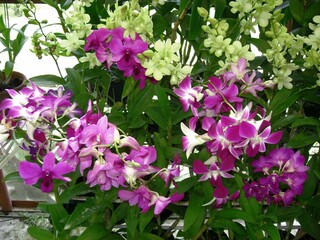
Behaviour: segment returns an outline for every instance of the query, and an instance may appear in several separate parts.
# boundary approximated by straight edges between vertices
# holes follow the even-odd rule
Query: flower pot
[[[12,89],[19,90],[23,88],[26,85],[27,77],[23,74],[19,72],[13,71],[10,79],[9,83],[3,83],[4,77],[4,75],[2,75],[2,78],[0,84],[0,102],[4,99],[9,97],[9,95],[6,90],[7,89]]]

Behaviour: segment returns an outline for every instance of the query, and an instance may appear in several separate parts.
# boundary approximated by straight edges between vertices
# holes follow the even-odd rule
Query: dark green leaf
[[[29,227],[27,231],[28,231],[29,235],[33,238],[37,240],[46,240],[55,239],[53,235],[50,231],[43,229],[39,227],[34,226],[30,226],[32,227]]]
[[[180,0],[179,10],[179,14],[186,8],[188,7],[191,1],[189,0]]]
[[[189,32],[188,40],[195,40],[200,34],[202,30],[201,26],[203,25],[203,21],[201,17],[198,13],[197,8],[200,7],[201,7],[202,1],[203,0],[194,0],[191,12],[191,16],[189,24],[189,28],[193,30]]]
[[[152,219],[154,215],[152,211],[149,211],[143,214],[140,214],[139,221],[139,226],[140,232],[144,232],[145,227],[147,226]]]
[[[166,18],[160,14],[159,13],[155,13],[152,17],[152,20],[154,24],[153,26],[153,30],[155,35],[161,35],[166,29],[170,24]]]
[[[95,200],[93,199],[87,199],[86,202],[79,204],[77,204],[75,209],[71,215],[70,216],[64,228],[67,229],[73,229],[77,227],[81,224],[87,221],[95,215],[99,213],[100,210],[101,212],[101,206],[96,205]]]
[[[214,0],[215,12],[215,18],[218,19],[222,16],[226,6],[226,0]]]
[[[265,53],[269,48],[270,50],[270,46],[269,44],[266,40],[262,39],[253,38],[249,38],[248,41],[250,43],[256,46],[260,52]]]
[[[283,112],[289,107],[297,100],[299,96],[299,92],[295,92],[292,90],[286,89],[282,89],[277,93],[271,101],[270,105],[270,109],[272,112],[273,116],[275,116]]]
[[[63,10],[67,10],[72,4],[73,1],[71,0],[62,0],[61,2],[60,0],[60,5]]]
[[[302,208],[298,206],[293,206],[295,207],[280,207],[276,209],[275,213],[277,216],[278,222],[281,223],[279,222],[291,221],[291,220],[296,218],[302,214]]]
[[[318,181],[317,177],[315,173],[316,172],[320,170],[320,164],[318,155],[314,154],[312,157],[308,162],[307,164],[309,168],[308,173],[307,171],[308,176],[306,181],[304,184],[304,190],[302,195],[301,198],[308,201],[314,194],[318,185]]]
[[[297,217],[297,219],[299,222],[302,228],[302,230],[306,231],[308,234],[318,240],[320,239],[320,225],[317,221],[306,209],[302,209],[302,214]]]
[[[84,110],[86,110],[88,105],[89,100],[90,100],[94,101],[95,99],[93,98],[95,97],[90,94],[86,92],[81,92],[83,93],[76,94],[76,96],[75,101],[80,108]]]
[[[122,94],[122,99],[123,99],[131,94],[134,90],[135,82],[133,78],[129,78],[125,80],[124,85],[123,91]]]
[[[318,141],[319,139],[319,137],[312,133],[303,132],[299,133],[289,140],[288,145],[289,148],[299,148],[307,146],[312,144]]]
[[[291,13],[294,18],[298,23],[302,24],[303,20],[304,12],[304,8],[303,1],[299,0],[289,0],[289,4]]]
[[[180,182],[177,182],[178,188],[177,188],[179,193],[183,193],[186,192],[193,187],[198,183],[197,178],[196,176],[193,176],[189,177],[185,179]]]
[[[310,5],[303,16],[303,21],[307,23],[308,22],[312,21],[313,17],[317,15],[320,15],[320,2],[318,1]]]

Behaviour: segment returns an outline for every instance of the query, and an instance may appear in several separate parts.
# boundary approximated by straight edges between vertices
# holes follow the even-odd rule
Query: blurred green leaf
[[[56,239],[50,231],[46,230],[36,226],[32,226],[28,228],[28,234],[33,238],[37,240],[45,240]]]
[[[291,148],[301,148],[312,144],[318,141],[319,139],[319,138],[316,134],[305,132],[301,132],[291,138],[288,143],[288,147]]]
[[[22,182],[23,180],[19,174],[19,172],[17,171],[10,173],[6,175],[3,179],[3,182],[16,181]]]

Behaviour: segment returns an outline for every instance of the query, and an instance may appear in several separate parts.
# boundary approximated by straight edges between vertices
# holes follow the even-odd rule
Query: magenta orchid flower
[[[51,192],[53,188],[53,179],[58,179],[67,182],[71,179],[63,176],[63,175],[73,171],[73,168],[65,162],[59,162],[55,165],[55,157],[53,153],[49,152],[44,158],[42,167],[35,163],[24,161],[20,162],[18,169],[21,177],[27,185],[33,185],[37,183],[40,178],[41,180],[41,190],[47,193]]]
[[[202,91],[202,87],[198,86],[192,88],[191,85],[191,80],[189,76],[187,76],[184,80],[179,83],[179,88],[174,88],[174,93],[178,96],[183,109],[183,111],[187,111],[189,107],[194,108],[199,108],[200,106],[200,102],[198,102],[202,99],[203,95],[201,92]]]

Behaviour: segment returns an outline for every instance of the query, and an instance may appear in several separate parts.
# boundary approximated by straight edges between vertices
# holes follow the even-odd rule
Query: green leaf
[[[61,193],[60,197],[60,201],[63,203],[68,203],[69,201],[70,200],[76,196],[86,194],[92,191],[92,189],[84,182],[77,184],[69,187]]]
[[[122,99],[123,99],[131,94],[134,90],[135,82],[133,78],[129,78],[125,80],[124,86],[122,94]]]
[[[148,212],[141,214],[140,213],[139,222],[139,226],[140,232],[143,232],[145,228],[149,223],[152,219],[153,217],[153,213],[152,211],[148,211]]]
[[[130,102],[128,99],[128,120],[129,124],[128,127],[130,128],[139,127],[141,126],[137,125],[138,121],[141,121],[140,117],[145,110],[148,106],[151,101],[152,98],[154,93],[152,87],[148,86],[144,89],[144,90],[136,92],[132,95],[130,95]]]
[[[153,25],[153,30],[155,35],[161,35],[166,29],[170,24],[166,18],[160,14],[159,13],[155,13],[152,17]]]
[[[280,240],[281,238],[280,239],[280,234],[278,228],[273,224],[271,223],[267,225],[263,225],[262,228],[271,238],[273,240]]]
[[[260,52],[265,53],[269,48],[270,50],[270,46],[269,44],[266,40],[262,39],[253,38],[249,38],[248,41],[250,43],[256,46]]]
[[[303,1],[299,0],[289,0],[289,3],[290,11],[292,15],[297,22],[301,24],[303,23],[304,11],[305,7],[304,9]]]
[[[7,78],[11,77],[11,74],[13,70],[14,64],[13,62],[7,61],[5,63],[5,70],[4,68],[5,77]]]
[[[241,192],[240,199],[239,199],[241,207],[242,207],[244,211],[250,215],[256,221],[260,212],[260,206],[256,199],[252,197],[248,199],[248,198],[245,197],[243,192]]]
[[[194,40],[201,34],[202,30],[201,26],[203,25],[203,21],[201,17],[198,13],[197,8],[200,7],[201,7],[202,1],[203,0],[194,0],[193,3],[189,25],[189,28],[193,30],[189,32],[188,40]]]
[[[302,195],[301,198],[308,201],[314,194],[318,185],[318,179],[315,173],[316,172],[320,170],[320,164],[318,155],[314,154],[312,157],[308,162],[307,164],[309,168],[308,173],[307,171],[308,176],[306,181],[304,184],[304,190]]]
[[[50,231],[43,229],[39,227],[34,226],[30,226],[32,227],[29,227],[27,231],[28,231],[29,235],[33,238],[37,240],[46,240],[55,239],[53,235]]]
[[[189,177],[185,179],[180,182],[177,182],[178,187],[177,189],[179,193],[183,193],[186,192],[193,187],[198,183],[197,178],[196,176],[193,176]]]
[[[86,92],[86,89],[84,83],[83,78],[77,70],[70,68],[66,68],[67,76],[67,84],[68,88],[72,91],[75,96],[83,92]]]
[[[317,119],[310,117],[302,117],[304,118],[299,118],[293,121],[292,125],[290,126],[292,127],[305,126],[303,125],[319,126],[320,124],[320,120],[318,119]]]
[[[37,76],[30,78],[30,82],[31,81],[40,86],[47,87],[56,87],[58,85],[62,85],[66,84],[65,80],[62,78],[55,75],[41,75]]]
[[[139,239],[144,240],[164,240],[164,239],[156,235],[149,233],[143,233],[139,234]]]
[[[157,155],[156,166],[161,168],[165,168],[168,164],[168,163],[166,160],[165,151],[167,148],[167,143],[165,138],[160,137],[159,133],[155,132],[154,132],[153,136],[154,142],[155,148],[156,146]]]
[[[277,92],[277,93],[271,101],[270,106],[270,110],[272,111],[272,115],[275,116],[283,112],[294,103],[295,103],[299,96],[300,95],[299,92],[295,92],[292,90],[287,89],[283,89]]]
[[[238,223],[233,221],[234,220],[224,219],[216,219],[209,225],[213,228],[227,230],[225,229],[229,229],[233,231],[238,234],[243,235],[247,235],[247,233],[245,229],[242,225]]]
[[[54,227],[58,232],[62,232],[64,228],[65,223],[68,216],[68,214],[64,207],[63,208],[62,204],[52,204],[50,205],[49,206],[49,212],[51,216],[52,222]]]
[[[255,218],[251,216],[251,215],[244,211],[239,209],[222,209],[222,210],[218,212],[216,217],[230,219],[240,219],[245,221],[249,223],[256,223],[256,222]]]
[[[320,225],[317,221],[306,209],[302,209],[302,214],[297,217],[297,219],[300,224],[302,228],[302,230],[306,231],[307,233],[313,237],[318,240],[320,239]]]
[[[319,137],[315,134],[306,132],[303,132],[299,133],[289,140],[288,145],[289,148],[301,148],[306,146],[311,145],[319,140]]]
[[[90,240],[95,239],[93,240],[106,239],[111,239],[110,236],[110,232],[101,224],[96,224],[92,226],[87,228],[77,239],[78,240]],[[118,237],[120,238],[113,238],[112,236],[112,239],[122,239],[119,235]]]
[[[71,0],[62,0],[61,2],[60,0],[60,5],[63,10],[67,10],[72,4],[73,1]]]
[[[88,105],[89,100],[95,101],[93,100],[95,100],[94,96],[93,96],[90,94],[86,92],[82,92],[78,94],[76,94],[76,96],[75,101],[80,108],[86,110],[86,109]]]
[[[96,203],[94,199],[87,199],[86,202],[78,204],[77,204],[75,209],[71,215],[70,216],[66,224],[65,225],[64,229],[73,229],[77,227],[81,224],[87,221],[95,215],[98,214],[102,207],[98,205],[96,205]]]
[[[180,0],[179,10],[179,14],[186,8],[188,7],[190,0]]]
[[[320,2],[318,1],[310,5],[303,16],[303,21],[306,23],[310,23],[308,22],[312,21],[313,17],[317,15],[320,15]]]
[[[291,221],[291,220],[296,218],[302,214],[303,213],[302,208],[298,206],[293,206],[295,207],[280,207],[276,209],[275,213],[277,217],[278,223],[287,221]]]
[[[199,216],[202,216],[205,212],[205,207],[202,206],[205,200],[205,195],[201,192],[195,189],[194,190],[190,197],[189,204],[187,208],[186,213],[184,219],[184,231],[186,231],[190,228],[195,224]]]
[[[226,0],[214,0],[215,12],[215,18],[218,19],[221,17],[222,17],[224,11],[226,6]]]
[[[59,8],[59,7],[56,3],[55,1],[49,0],[41,0],[42,2],[58,10]]]
[[[19,172],[17,171],[15,172],[13,172],[8,174],[3,178],[3,182],[16,181],[22,182],[23,180],[19,174]]]

